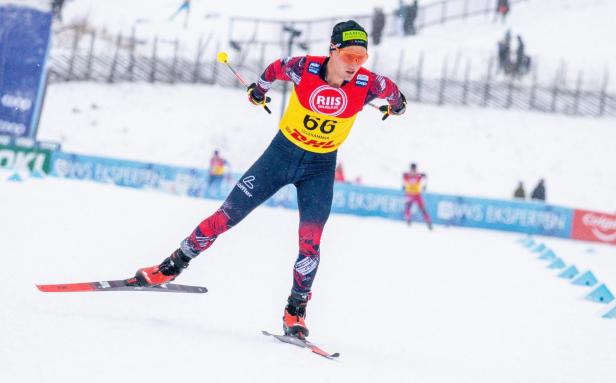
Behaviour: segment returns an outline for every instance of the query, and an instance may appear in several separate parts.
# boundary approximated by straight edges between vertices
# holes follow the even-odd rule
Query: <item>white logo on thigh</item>
[[[253,181],[255,181],[255,176],[247,176],[242,179],[242,181],[237,183],[236,185],[244,194],[250,198],[252,197],[252,193],[248,190],[250,189],[251,191],[254,187]]]
[[[253,182],[255,179],[255,177],[253,176],[246,176],[242,181],[249,189],[253,189],[254,187]]]
[[[317,258],[313,258],[309,257],[302,260],[295,265],[295,269],[298,273],[302,275],[306,275],[313,271],[317,268],[318,264],[319,263]]]

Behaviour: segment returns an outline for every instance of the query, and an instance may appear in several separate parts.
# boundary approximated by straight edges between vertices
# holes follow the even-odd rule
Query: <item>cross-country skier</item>
[[[268,66],[258,80],[247,88],[248,99],[253,104],[264,108],[271,99],[265,95],[275,80],[292,81],[294,86],[287,109],[280,122],[279,131],[265,151],[240,179],[220,208],[212,215],[201,222],[170,256],[158,265],[137,270],[136,277],[140,285],[157,285],[171,282],[187,267],[192,259],[211,246],[218,236],[237,224],[253,210],[285,185],[295,184],[300,217],[299,232],[299,253],[293,269],[293,285],[284,311],[283,327],[286,334],[305,338],[309,333],[305,320],[307,303],[311,296],[311,288],[320,260],[320,238],[331,209],[337,150],[347,137],[358,113],[369,102],[376,98],[386,99],[388,104],[380,108],[385,117],[405,113],[406,99],[393,82],[362,67],[368,57],[366,31],[355,21],[350,20],[334,25],[328,56],[313,56],[291,57],[277,60]]]
[[[206,195],[211,196],[216,196],[220,193],[221,185],[225,176],[226,171],[226,167],[228,163],[220,154],[219,150],[215,150],[210,160],[209,172],[208,176],[207,185]]]
[[[406,224],[411,225],[411,211],[413,203],[417,203],[418,206],[429,229],[432,230],[432,224],[431,219],[425,207],[425,203],[422,194],[423,189],[422,182],[426,177],[426,173],[419,173],[417,170],[417,165],[413,162],[410,166],[410,171],[403,174],[403,188],[405,192],[406,199],[405,204],[405,210],[404,212]]]

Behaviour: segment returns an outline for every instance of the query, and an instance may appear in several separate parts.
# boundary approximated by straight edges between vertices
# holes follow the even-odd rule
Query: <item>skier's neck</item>
[[[338,76],[333,69],[333,65],[331,60],[327,60],[325,76],[324,80],[331,86],[337,88],[343,86],[346,81],[341,77],[343,76]]]

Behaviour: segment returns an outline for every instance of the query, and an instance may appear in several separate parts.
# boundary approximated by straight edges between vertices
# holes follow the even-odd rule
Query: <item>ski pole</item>
[[[389,117],[389,113],[382,113],[384,112],[380,110],[380,107],[375,104],[371,102],[369,102],[368,105],[372,107],[381,113],[385,114],[384,115],[382,119],[383,121],[387,118]]]
[[[228,62],[228,56],[227,52],[222,51],[217,54],[217,61],[226,65],[240,82],[240,83],[246,87],[248,87],[248,84],[240,74],[239,72],[235,70],[233,66]],[[263,104],[264,109],[271,115],[271,111],[266,104]]]

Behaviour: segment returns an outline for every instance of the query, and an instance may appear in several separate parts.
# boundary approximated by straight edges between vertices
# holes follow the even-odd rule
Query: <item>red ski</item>
[[[135,278],[121,280],[111,280],[79,283],[59,284],[47,284],[35,285],[41,292],[86,292],[109,291],[136,291],[157,292],[180,293],[206,293],[208,290],[204,287],[170,283],[157,286],[137,286]]]
[[[266,331],[262,331],[263,334],[267,336],[271,336],[284,343],[292,344],[299,347],[308,349],[314,353],[324,357],[328,359],[334,359],[339,357],[340,355],[338,352],[331,354],[325,351],[316,345],[312,343],[304,338],[296,337],[298,336],[282,335],[272,334]]]

